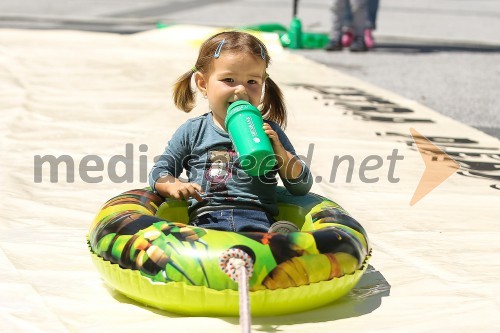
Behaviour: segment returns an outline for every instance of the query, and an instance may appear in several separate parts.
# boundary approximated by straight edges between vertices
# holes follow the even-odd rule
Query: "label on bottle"
[[[257,137],[258,136],[255,125],[252,120],[250,116],[246,117],[246,122],[249,128],[251,134],[254,139],[254,143],[255,141],[255,137]]]

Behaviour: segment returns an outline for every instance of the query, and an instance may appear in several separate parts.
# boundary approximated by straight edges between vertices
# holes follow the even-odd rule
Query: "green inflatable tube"
[[[280,214],[276,219],[292,221],[300,227],[302,231],[286,234],[253,232],[239,233],[211,230],[187,225],[187,203],[163,199],[148,188],[128,191],[109,200],[97,215],[86,238],[94,264],[107,284],[132,299],[144,304],[175,313],[198,316],[239,316],[237,284],[219,268],[220,255],[229,249],[240,249],[249,254],[253,261],[253,273],[249,281],[251,313],[256,316],[280,315],[309,310],[328,304],[349,292],[357,283],[366,269],[370,253],[368,238],[362,226],[335,202],[315,194],[298,197],[290,195],[284,188],[278,188],[277,192]]]

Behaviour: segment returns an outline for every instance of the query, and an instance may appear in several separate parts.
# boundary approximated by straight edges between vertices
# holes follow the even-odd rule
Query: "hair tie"
[[[198,70],[196,66],[193,66],[191,70],[193,73],[196,73]]]

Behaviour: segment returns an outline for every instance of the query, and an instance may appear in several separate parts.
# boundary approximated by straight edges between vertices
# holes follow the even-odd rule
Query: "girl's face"
[[[212,67],[209,73],[206,76],[199,72],[196,75],[196,83],[198,88],[204,96],[207,96],[210,108],[212,112],[215,123],[224,130],[225,128],[224,123],[228,107],[233,102],[240,100],[244,100],[250,103],[256,107],[260,104],[265,74],[266,65],[264,60],[256,58],[252,55],[242,53],[234,54],[221,52],[220,57],[213,60]]]

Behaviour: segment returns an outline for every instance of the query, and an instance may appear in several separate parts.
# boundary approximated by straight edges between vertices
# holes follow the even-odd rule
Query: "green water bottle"
[[[241,100],[231,104],[228,109],[225,121],[226,128],[238,154],[238,159],[243,170],[251,176],[258,176],[263,175],[272,170],[276,163],[274,152],[272,148],[270,140],[263,130],[263,119],[259,110],[248,102]]]
[[[293,17],[291,22],[290,24],[290,28],[288,33],[290,41],[289,48],[294,49],[301,49],[302,47],[302,26],[301,21],[297,17]]]

